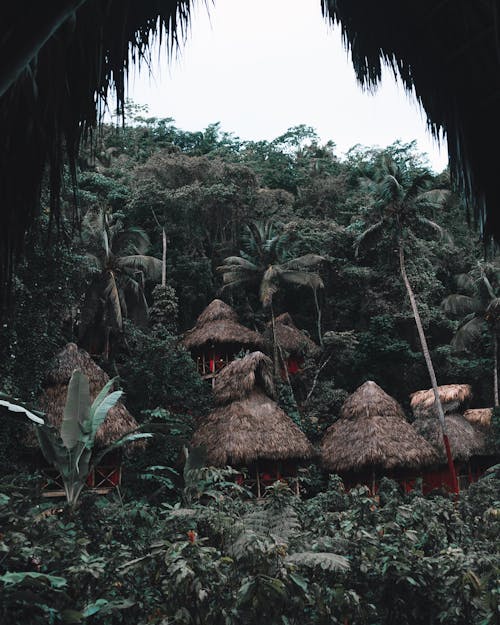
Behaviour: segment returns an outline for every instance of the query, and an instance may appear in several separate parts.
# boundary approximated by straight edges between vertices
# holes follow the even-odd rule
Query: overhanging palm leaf
[[[448,316],[455,319],[459,319],[472,313],[477,313],[484,312],[484,308],[480,301],[476,298],[460,294],[451,294],[445,298],[441,304],[441,307],[444,313]]]
[[[451,345],[454,351],[458,352],[462,352],[466,351],[481,338],[482,334],[487,330],[486,322],[481,318],[474,315],[472,318],[468,316],[464,324],[460,326],[452,340]]]

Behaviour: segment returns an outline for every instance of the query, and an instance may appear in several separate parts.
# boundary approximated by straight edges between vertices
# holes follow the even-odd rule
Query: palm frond
[[[464,273],[455,275],[455,281],[458,290],[464,294],[473,295],[476,289],[477,282],[470,273]]]
[[[318,273],[314,272],[308,272],[293,270],[284,270],[280,272],[279,278],[284,282],[298,286],[303,286],[308,287],[314,290],[324,288],[324,284],[322,279]]]
[[[146,279],[155,280],[161,279],[162,263],[160,260],[150,256],[138,255],[130,255],[128,256],[116,256],[114,259],[114,266],[124,272],[141,272]]]
[[[113,315],[115,323],[120,330],[123,328],[122,303],[119,290],[116,281],[114,273],[110,270],[107,274],[107,283],[104,289],[104,295],[110,306],[111,311]]]
[[[487,328],[486,322],[481,317],[474,316],[474,317],[462,325],[457,331],[451,342],[452,349],[456,352],[462,352],[467,351],[474,346],[481,337],[483,333]]]
[[[377,222],[369,227],[360,234],[355,240],[353,245],[355,253],[355,257],[357,258],[359,254],[361,247],[367,246],[374,239],[381,229],[384,224],[386,220],[382,219]]]
[[[420,215],[416,215],[417,222],[421,225],[437,234],[439,238],[445,240],[445,242],[449,243],[453,242],[451,236],[445,229],[435,222],[431,220]]]
[[[478,313],[484,310],[481,302],[479,299],[460,294],[451,294],[444,299],[441,304],[441,308],[446,315],[452,318],[459,319],[472,313]]]
[[[317,266],[325,262],[326,262],[326,258],[320,255],[310,253],[290,260],[282,264],[282,267],[287,269],[306,270]]]
[[[278,266],[271,265],[265,272],[262,278],[260,289],[260,299],[264,307],[267,307],[271,305],[274,295],[278,292],[281,272]]]

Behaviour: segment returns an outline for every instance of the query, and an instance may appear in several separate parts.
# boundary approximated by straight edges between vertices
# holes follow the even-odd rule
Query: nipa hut
[[[79,370],[89,378],[90,397],[92,402],[109,380],[109,376],[95,363],[86,351],[78,348],[76,344],[70,342],[56,356],[52,367],[48,372],[45,379],[45,388],[39,400],[40,409],[46,413],[45,418],[50,424],[59,427],[62,421],[70,378],[75,370]],[[108,413],[106,419],[97,432],[95,442],[96,448],[104,448],[139,426],[139,425],[120,400]],[[110,453],[105,458],[102,465],[96,468],[93,474],[89,476],[88,486],[101,493],[107,492],[121,483],[121,458],[119,454]],[[43,472],[47,479],[43,489],[46,496],[53,496],[65,493],[60,488],[60,478],[53,470],[44,468]],[[36,445],[34,434],[32,430],[26,444],[31,447]],[[140,441],[131,444],[137,448],[144,444]]]
[[[483,466],[485,457],[489,455],[486,433],[473,424],[461,413],[472,397],[472,391],[470,385],[464,384],[452,384],[438,387],[438,391],[445,415],[445,425],[457,476],[459,487],[462,491],[469,484],[477,479],[484,470]],[[416,418],[413,424],[415,430],[427,440],[434,448],[438,454],[440,466],[426,473],[424,477],[424,493],[437,488],[448,490],[453,490],[450,473],[446,465],[447,461],[441,425],[438,418],[433,389],[417,391],[411,395],[411,407]],[[465,411],[471,414],[477,414],[477,411]]]
[[[214,299],[205,309],[198,318],[194,327],[186,332],[181,342],[191,353],[193,358],[196,362],[200,373],[205,379],[213,379],[226,365],[230,363],[241,350],[262,350],[266,347],[263,337],[258,333],[247,328],[238,322],[237,314],[230,306],[219,299]]]
[[[465,411],[463,415],[466,420],[470,423],[477,426],[485,428],[490,428],[493,410],[492,408],[477,408],[475,409],[470,409]]]
[[[215,380],[214,387],[215,402],[219,405],[206,418],[195,432],[192,441],[193,446],[205,447],[208,462],[215,466],[247,467],[249,472],[249,486],[256,486],[257,497],[262,494],[262,486],[283,478],[295,477],[299,462],[312,458],[313,448],[301,430],[277,404],[274,400],[275,392],[272,374],[272,360],[261,352],[254,352],[228,365]]]
[[[400,482],[406,490],[412,489],[415,477],[425,468],[436,463],[437,459],[436,454],[431,445],[422,438],[407,421],[400,404],[373,381],[367,381],[348,397],[342,406],[339,419],[327,429],[321,444],[321,463],[324,469],[340,474],[348,487],[360,483],[370,487],[372,494],[376,492],[378,479],[382,476],[392,477]]]
[[[274,321],[274,335],[276,342],[279,356],[284,368],[288,374],[293,375],[299,373],[303,367],[305,358],[309,356],[313,357],[319,353],[320,349],[314,342],[295,325],[290,314],[286,312],[278,316]],[[272,321],[267,324],[265,336],[268,341],[272,344],[273,338],[273,323]]]

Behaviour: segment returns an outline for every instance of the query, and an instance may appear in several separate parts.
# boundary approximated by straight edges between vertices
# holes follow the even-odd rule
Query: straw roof
[[[340,419],[327,429],[321,444],[321,465],[330,471],[343,473],[350,472],[358,472],[368,468],[376,470],[407,469],[414,469],[433,464],[438,460],[433,449],[413,428],[405,419],[401,406],[375,383],[369,380],[360,387],[343,403]]]
[[[375,87],[382,78],[382,66],[389,64],[409,92],[414,91],[427,116],[428,124],[434,135],[446,137],[449,157],[451,175],[466,193],[472,207],[487,233],[500,234],[500,189],[496,183],[495,162],[488,155],[485,145],[497,146],[500,140],[500,119],[498,115],[498,96],[500,92],[500,29],[498,25],[499,9],[497,0],[458,3],[453,1],[421,0],[414,2],[397,2],[393,0],[356,0],[322,0],[324,14],[341,25],[343,41],[349,49],[358,80],[366,87]]]
[[[73,343],[68,343],[55,357],[53,367],[48,371],[45,381],[46,385],[39,401],[40,409],[46,413],[46,418],[51,425],[59,426],[62,420],[69,382],[72,374],[75,370],[79,370],[89,378],[90,394],[92,402],[105,384],[109,381],[109,377],[92,359],[87,352],[79,348]],[[136,420],[127,410],[122,402],[118,402],[109,412],[104,422],[97,432],[95,441],[97,447],[105,447],[119,438],[138,427]],[[32,432],[27,441],[28,446],[35,446],[35,438]],[[142,440],[132,444],[142,446]]]
[[[483,408],[481,409],[470,409],[465,411],[463,415],[464,417],[469,423],[483,427],[489,427],[491,424],[493,409],[491,408]]]
[[[443,385],[438,387],[438,392],[445,414],[454,412],[472,397],[472,390],[470,384],[451,384],[449,385]],[[437,412],[434,409],[435,398],[433,388],[426,390],[422,390],[415,392],[410,395],[412,411],[416,417],[437,416]]]
[[[51,210],[55,225],[60,218],[59,200],[64,158],[68,157],[71,169],[74,174],[81,138],[96,124],[101,106],[99,95],[105,97],[111,88],[116,94],[116,108],[122,112],[125,103],[127,74],[130,67],[142,59],[147,63],[155,38],[164,44],[165,52],[173,50],[186,35],[193,0],[164,0],[160,2],[148,0],[77,0],[44,3],[37,0],[26,0],[21,3],[0,2],[0,22],[2,26],[0,84],[0,133],[4,142],[0,156],[0,196],[2,200],[0,211],[0,297],[9,290],[7,279],[12,274],[14,257],[24,248],[24,234],[37,223],[43,178],[49,164],[50,172],[48,179],[52,195]]]
[[[216,466],[235,465],[244,465],[260,459],[275,460],[307,459],[313,456],[313,448],[301,430],[267,393],[274,394],[272,378],[272,361],[260,352],[255,352],[228,365],[216,379],[214,389],[215,400],[220,405],[207,416],[193,436],[192,446],[205,446],[209,463]]]
[[[319,352],[320,348],[306,335],[295,325],[290,314],[286,312],[282,314],[275,319],[275,334],[277,343],[283,350],[289,354],[305,355],[309,355],[313,356]],[[265,335],[268,340],[272,340],[272,322],[268,322]]]
[[[214,299],[199,316],[193,329],[186,332],[181,343],[189,350],[199,349],[205,346],[232,344],[236,344],[248,349],[264,349],[264,340],[262,336],[240,324],[236,313],[230,306],[219,299]]]
[[[470,423],[461,414],[447,414],[445,418],[446,427],[452,455],[455,460],[466,461],[473,456],[487,454],[487,443],[484,433]],[[442,462],[446,462],[446,456],[440,423],[437,417],[419,417],[413,424],[414,429],[433,446],[437,451]]]
[[[250,395],[255,389],[259,389],[270,397],[275,398],[275,389],[273,379],[273,368],[271,359],[261,352],[257,351],[247,355],[243,358],[235,360],[225,367],[220,373],[215,380],[213,390],[216,403],[221,405],[230,403],[244,398]]]

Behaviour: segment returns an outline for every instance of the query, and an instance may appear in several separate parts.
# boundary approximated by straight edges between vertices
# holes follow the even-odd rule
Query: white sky
[[[409,98],[387,70],[382,85],[375,95],[362,91],[356,81],[351,62],[342,44],[339,29],[333,30],[322,18],[319,0],[216,0],[207,13],[204,2],[197,1],[187,43],[178,57],[169,63],[163,47],[160,62],[152,66],[152,78],[146,68],[131,74],[129,96],[136,104],[147,104],[151,116],[174,118],[177,126],[185,130],[201,130],[211,123],[220,121],[223,130],[247,140],[273,139],[294,125],[305,124],[314,127],[323,141],[334,140],[339,155],[356,144],[385,146],[398,139],[405,141],[417,140],[419,150],[428,154],[431,165],[438,172],[447,165],[446,146],[439,148],[427,130],[424,116],[414,98]]]

